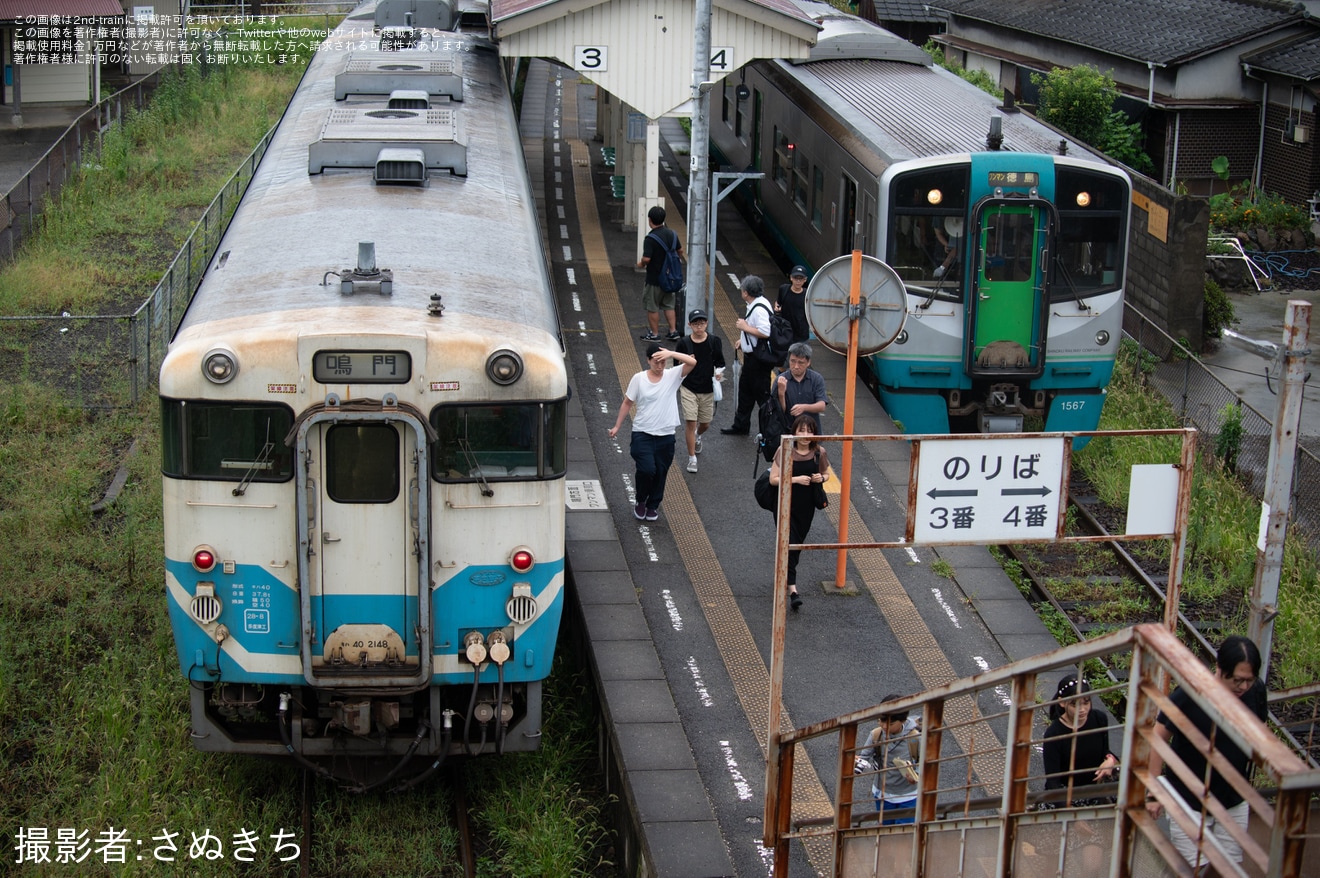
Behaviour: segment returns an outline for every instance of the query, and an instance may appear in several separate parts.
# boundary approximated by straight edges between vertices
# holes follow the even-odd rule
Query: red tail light
[[[526,573],[534,566],[535,560],[531,551],[525,548],[515,549],[511,555],[510,560],[510,564],[517,573]]]
[[[201,546],[194,550],[192,558],[192,563],[195,569],[202,573],[208,573],[216,566],[216,558],[214,550],[208,546]]]

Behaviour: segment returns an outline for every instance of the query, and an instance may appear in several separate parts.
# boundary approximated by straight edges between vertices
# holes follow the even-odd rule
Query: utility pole
[[[709,93],[715,84],[709,81],[710,69],[712,0],[696,0],[695,15],[690,160],[687,227],[688,231],[686,301],[680,303],[679,326],[685,326],[687,309],[700,308],[709,314],[712,302],[706,302],[706,272],[709,259],[707,242],[709,187]]]
[[[1263,499],[1262,522],[1255,575],[1250,600],[1249,636],[1258,647],[1262,657],[1262,679],[1267,675],[1272,647],[1273,622],[1278,613],[1278,597],[1294,472],[1306,368],[1306,359],[1309,354],[1310,303],[1302,300],[1290,300],[1287,305],[1282,345],[1277,351],[1282,357],[1282,381],[1273,431]]]

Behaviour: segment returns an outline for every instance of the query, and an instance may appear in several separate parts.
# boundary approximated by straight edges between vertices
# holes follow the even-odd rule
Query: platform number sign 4
[[[608,60],[608,47],[602,46],[592,46],[576,45],[574,52],[574,69],[581,72],[592,73],[606,72]]]
[[[726,74],[735,69],[734,58],[734,47],[711,47],[710,68],[712,78],[721,75]]]
[[[1062,437],[971,440],[922,439],[918,450],[917,481],[910,538],[917,543],[984,543],[1047,540],[1056,537],[1063,496],[1062,479],[1065,445]]]

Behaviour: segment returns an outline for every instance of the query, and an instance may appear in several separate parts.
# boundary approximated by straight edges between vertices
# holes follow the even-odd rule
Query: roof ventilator
[[[373,176],[375,183],[424,183],[427,178],[425,154],[422,149],[402,148],[385,148],[380,150],[376,160]]]
[[[377,168],[382,149],[409,149],[421,153],[427,170],[448,170],[454,176],[466,176],[466,137],[462,118],[450,107],[422,110],[378,108],[338,107],[330,110],[319,139],[310,145],[308,153],[308,174],[318,174],[329,168]]]
[[[358,242],[358,263],[356,268],[348,268],[340,271],[340,292],[344,295],[354,295],[357,286],[366,285],[376,285],[380,295],[392,295],[393,270],[376,268],[374,242]]]
[[[382,0],[377,5],[374,18],[375,26],[384,30],[389,27],[424,28],[443,30],[453,30],[456,18],[455,3],[450,0]]]
[[[437,53],[426,52],[424,57],[408,56],[406,59],[377,52],[357,52],[349,56],[342,71],[335,77],[335,99],[339,101],[351,96],[391,95],[397,91],[421,91],[432,97],[446,97],[455,102],[463,102],[462,64],[458,57],[430,57]]]
[[[387,105],[388,109],[399,109],[426,110],[430,108],[429,95],[427,91],[419,89],[415,90],[396,89],[390,92]]]

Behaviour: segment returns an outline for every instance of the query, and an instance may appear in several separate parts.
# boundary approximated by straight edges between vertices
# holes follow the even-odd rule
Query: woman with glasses
[[[1175,794],[1175,798],[1197,831],[1189,835],[1171,814],[1169,822],[1170,839],[1181,855],[1196,869],[1209,862],[1201,850],[1205,845],[1197,836],[1212,834],[1229,858],[1238,863],[1243,859],[1240,846],[1216,815],[1210,812],[1204,796],[1193,793],[1171,769],[1160,776],[1160,783]],[[1260,679],[1261,657],[1257,646],[1245,637],[1233,636],[1226,639],[1218,651],[1215,672],[1217,680],[1239,698],[1264,723],[1267,713],[1266,687]],[[1241,777],[1247,778],[1251,760],[1225,735],[1219,734],[1216,725],[1183,689],[1179,687],[1168,699],[1210,743],[1211,747],[1230,764]],[[1161,711],[1153,729],[1196,777],[1204,779],[1207,772],[1207,755],[1174,725],[1174,720]],[[1227,816],[1246,834],[1249,816],[1249,804],[1218,771],[1210,770],[1208,791],[1227,811]],[[1164,764],[1159,752],[1152,750],[1150,758],[1150,775],[1159,776]],[[1148,791],[1147,811],[1155,819],[1161,815],[1161,803]]]

